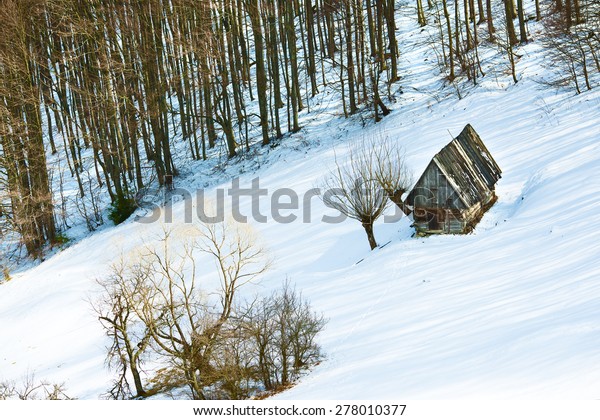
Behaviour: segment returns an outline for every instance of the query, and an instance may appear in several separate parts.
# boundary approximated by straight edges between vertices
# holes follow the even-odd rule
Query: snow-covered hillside
[[[510,74],[490,74],[461,101],[452,95],[453,89],[441,87],[425,37],[411,20],[401,18],[400,25],[410,43],[401,46],[405,90],[390,116],[381,123],[362,128],[357,120],[347,121],[327,115],[306,122],[303,132],[262,158],[265,162],[241,175],[242,186],[249,186],[253,178],[260,177],[261,188],[292,188],[300,195],[317,185],[329,166],[347,151],[341,144],[383,134],[402,144],[416,176],[420,175],[432,156],[468,123],[474,126],[502,169],[503,177],[497,187],[498,201],[471,235],[413,238],[409,220],[376,226],[376,239],[387,247],[370,252],[364,232],[354,220],[334,225],[319,222],[322,215],[333,213],[318,200],[312,199],[312,222],[253,224],[269,248],[276,265],[259,283],[246,288],[246,294],[265,293],[279,286],[287,276],[330,321],[319,339],[328,358],[293,388],[275,397],[287,399],[379,399],[506,398],[600,398],[600,215],[600,178],[600,92],[592,91],[576,96],[566,91],[556,91],[536,83],[544,52],[536,42],[523,47],[517,69],[520,82],[512,85]],[[161,223],[141,224],[131,220],[117,228],[107,229],[83,240],[35,267],[14,275],[13,280],[0,286],[0,379],[18,382],[28,372],[53,382],[64,382],[69,394],[84,399],[98,398],[107,388],[112,375],[104,366],[106,339],[89,303],[97,289],[95,280],[107,274],[109,264],[144,243],[155,241],[163,227]],[[183,220],[184,204],[174,206],[174,222]],[[202,186],[201,177],[187,177],[188,188]],[[314,145],[309,150],[295,150],[293,143],[304,141]],[[270,199],[260,201],[262,214],[270,214]],[[231,185],[227,180],[205,192],[211,198],[216,187],[227,188]],[[251,214],[251,201],[242,201],[242,213]]]

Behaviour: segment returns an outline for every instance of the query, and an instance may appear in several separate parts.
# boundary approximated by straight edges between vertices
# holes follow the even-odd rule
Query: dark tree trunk
[[[442,0],[443,10],[446,23],[446,27],[448,32],[448,46],[449,52],[448,56],[449,60],[448,66],[449,65],[450,70],[448,78],[451,82],[455,79],[454,64],[454,57],[453,38],[451,22],[449,13],[447,5],[447,0]]]
[[[506,23],[507,28],[508,38],[510,45],[514,45],[518,44],[518,42],[515,31],[513,20],[514,9],[513,0],[504,0],[505,11]]]
[[[362,225],[367,235],[369,243],[371,250],[374,250],[378,245],[375,239],[373,228],[373,223],[369,221],[367,222],[363,222]]]
[[[492,8],[491,4],[491,0],[486,0],[486,7],[487,21],[489,37],[489,41],[494,41],[495,37],[494,35],[495,31],[495,28],[493,22]]]
[[[525,17],[524,15],[523,0],[517,0],[518,16],[520,32],[520,42],[523,43],[527,43],[528,41],[526,32]]]
[[[269,118],[267,92],[267,83],[266,70],[264,56],[264,42],[261,19],[260,12],[258,5],[258,0],[253,0],[248,2],[250,16],[255,43],[256,68],[257,82],[257,92],[259,100],[260,117],[261,121],[262,137],[262,144],[267,146],[270,142],[269,133]]]

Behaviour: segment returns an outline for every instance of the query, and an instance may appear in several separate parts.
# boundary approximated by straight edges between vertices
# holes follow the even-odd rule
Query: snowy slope
[[[242,187],[259,175],[262,188],[292,188],[301,195],[315,186],[335,157],[347,153],[340,143],[383,133],[402,143],[417,177],[435,153],[469,122],[477,130],[505,174],[497,186],[498,201],[472,235],[413,239],[409,221],[376,225],[376,239],[387,247],[370,252],[361,226],[352,220],[335,226],[318,222],[323,214],[334,214],[318,200],[312,199],[312,223],[254,223],[277,264],[258,285],[248,287],[246,294],[265,293],[289,277],[330,321],[320,339],[328,358],[292,389],[276,397],[288,399],[465,398],[600,398],[600,213],[597,208],[600,198],[600,92],[592,91],[576,96],[569,92],[549,90],[532,81],[541,72],[542,51],[536,43],[524,47],[518,67],[520,82],[512,86],[509,74],[489,75],[461,101],[450,95],[453,89],[441,90],[426,44],[415,41],[403,49],[403,86],[409,86],[394,107],[396,111],[379,125],[363,128],[352,122],[315,120],[299,136],[315,145],[306,153],[303,147],[277,148],[261,168],[241,176]],[[0,286],[0,379],[17,381],[28,372],[55,382],[65,382],[69,395],[95,399],[106,390],[111,378],[103,363],[106,340],[87,300],[94,298],[95,279],[105,275],[111,262],[160,236],[162,224],[144,225],[130,221],[119,227],[105,230],[82,241]],[[405,20],[399,25],[416,39],[420,34],[412,21]],[[174,207],[174,220],[183,220],[183,203]],[[263,214],[269,214],[269,198],[260,202]],[[242,201],[242,212],[250,215],[251,201]],[[187,180],[190,186],[201,185],[201,178]]]

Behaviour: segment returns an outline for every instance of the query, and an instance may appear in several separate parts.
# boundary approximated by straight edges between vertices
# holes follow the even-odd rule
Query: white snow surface
[[[570,91],[554,90],[533,81],[542,73],[543,50],[535,42],[521,48],[522,59],[517,64],[519,83],[513,85],[508,73],[489,74],[460,101],[450,87],[442,88],[427,43],[401,44],[404,94],[399,95],[392,114],[379,124],[362,127],[357,119],[346,121],[330,112],[305,121],[303,132],[283,140],[281,146],[258,157],[264,161],[241,174],[241,186],[248,187],[255,176],[270,193],[279,188],[292,188],[301,195],[316,185],[335,159],[347,153],[344,144],[382,133],[403,146],[416,179],[432,157],[468,123],[473,125],[504,172],[497,186],[498,201],[471,235],[415,238],[409,221],[376,224],[378,243],[389,245],[371,252],[360,224],[351,220],[335,225],[319,222],[323,214],[336,214],[317,199],[312,199],[312,223],[283,223],[253,223],[276,264],[259,282],[240,292],[248,297],[278,288],[287,276],[329,321],[319,338],[327,359],[299,381],[298,385],[274,398],[291,399],[459,399],[464,398],[591,399],[600,398],[600,177],[600,90],[574,95]],[[103,364],[108,341],[89,303],[97,294],[96,280],[108,274],[108,265],[142,245],[157,240],[164,226],[160,223],[145,225],[132,221],[85,238],[37,266],[16,274],[10,282],[0,285],[0,380],[20,381],[25,374],[65,384],[69,395],[84,399],[97,399],[109,386],[112,375]],[[412,21],[402,20],[398,26],[412,32],[402,40],[423,37]],[[202,176],[188,176],[180,187],[196,188],[206,181]],[[174,205],[174,221],[182,223],[184,203]],[[220,185],[207,188],[207,196],[214,196],[215,188],[230,186],[225,177]],[[269,214],[269,197],[259,201],[263,214]],[[251,201],[243,200],[242,213],[250,215]],[[244,170],[240,163],[230,171]]]

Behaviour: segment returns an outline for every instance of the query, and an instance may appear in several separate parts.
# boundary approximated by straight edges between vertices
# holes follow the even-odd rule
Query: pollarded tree
[[[406,215],[410,214],[410,210],[404,204],[402,197],[412,185],[413,177],[405,161],[405,156],[403,150],[388,138],[380,136],[375,138],[363,140],[358,146],[349,150],[346,165],[341,165],[336,156],[335,167],[323,180],[323,185],[326,189],[323,199],[327,206],[337,210],[347,217],[360,221],[367,235],[372,250],[377,246],[373,230],[373,224],[383,213],[388,203],[388,199],[401,209]]]
[[[325,190],[322,201],[329,207],[338,211],[345,216],[360,222],[366,232],[371,249],[375,249],[377,245],[373,229],[374,222],[382,215],[388,202],[386,194],[377,180],[377,173],[376,162],[369,150],[362,149],[350,150],[346,159],[348,163],[343,165],[336,156],[335,167],[323,180],[322,184]]]

